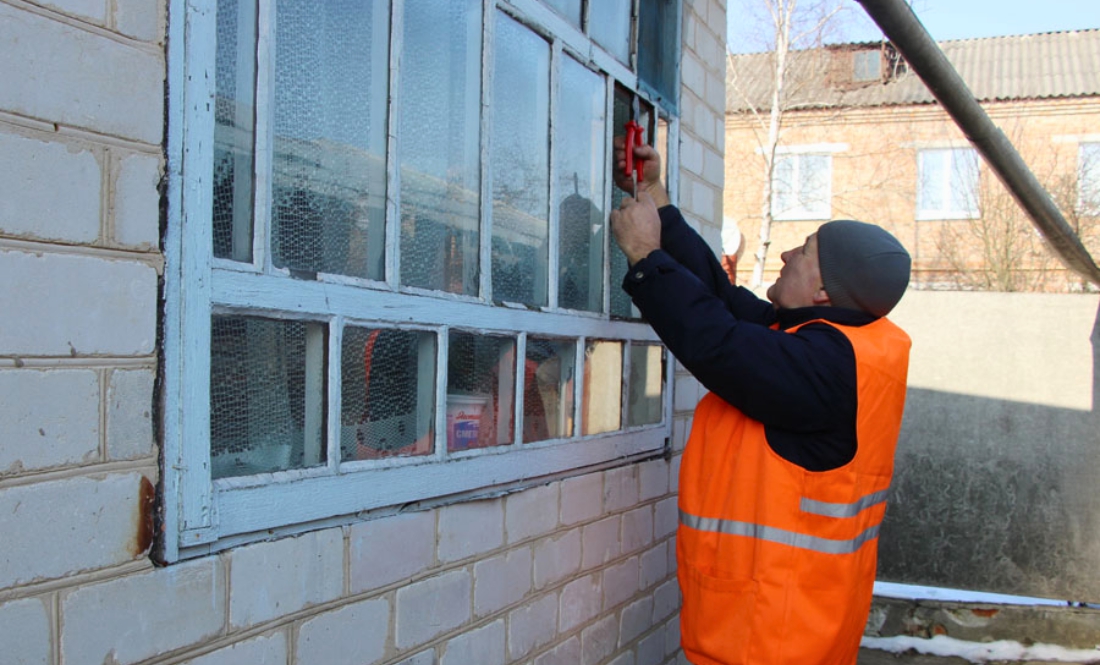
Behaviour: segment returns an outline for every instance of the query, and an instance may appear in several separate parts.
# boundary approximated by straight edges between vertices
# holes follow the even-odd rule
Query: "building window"
[[[924,220],[977,218],[979,214],[979,165],[977,152],[971,148],[924,149],[918,152],[917,220]]]
[[[829,219],[831,212],[831,176],[832,154],[794,153],[778,154],[775,158],[772,183],[772,215],[775,220],[812,220]]]
[[[1095,143],[1082,143],[1079,148],[1078,163],[1078,207],[1080,214],[1087,216],[1100,216],[1100,142]]]
[[[853,80],[858,82],[875,81],[880,80],[882,76],[881,74],[882,56],[880,51],[877,49],[869,51],[859,51],[853,53]]]
[[[673,108],[637,83],[634,18],[649,0],[550,4],[488,0],[335,3],[318,0],[196,0],[171,4],[174,49],[170,56],[170,202],[165,297],[165,423],[163,559],[172,561],[379,508],[477,492],[653,455],[663,449],[670,431],[669,358],[652,331],[612,297],[622,256],[609,247],[606,214],[617,199],[609,177],[611,143],[634,107],[666,158],[678,127]]]

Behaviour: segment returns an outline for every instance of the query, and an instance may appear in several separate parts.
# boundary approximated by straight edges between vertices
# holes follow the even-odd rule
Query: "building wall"
[[[682,370],[675,379],[672,456],[555,481],[497,498],[447,505],[251,545],[161,568],[150,561],[158,473],[158,412],[157,393],[162,171],[164,162],[165,2],[60,0],[49,5],[0,0],[0,64],[8,74],[0,91],[0,308],[6,313],[0,328],[0,621],[4,662],[76,665],[83,663],[402,663],[408,665],[607,663],[637,665],[677,662],[680,656],[674,545],[678,461],[700,389]],[[725,2],[721,0],[685,0],[680,200],[688,216],[716,247],[721,217]]]
[[[833,153],[832,202],[831,218],[852,218],[879,224],[894,233],[914,257],[913,284],[932,285],[944,282],[944,270],[974,270],[983,266],[981,239],[983,233],[975,221],[916,221],[917,150],[935,145],[961,147],[969,144],[951,119],[937,106],[925,105],[787,113],[781,143],[784,147],[808,144],[841,144],[840,151]],[[984,105],[991,118],[1002,129],[1065,213],[1071,215],[1075,199],[1074,178],[1079,137],[1094,136],[1100,117],[1100,102],[1096,99],[1073,100],[1009,101]],[[734,114],[726,118],[726,186],[723,196],[725,218],[736,223],[746,240],[746,251],[737,268],[742,284],[750,281],[759,240],[764,164],[752,119]],[[773,281],[781,265],[779,253],[799,244],[824,221],[773,221],[764,282]],[[984,217],[1010,219],[1017,230],[1029,225],[1001,184],[983,165],[981,171],[982,205]],[[1067,274],[1049,252],[1039,250],[1027,258],[1031,268],[1046,275],[1047,290],[1062,290],[1081,281]],[[1082,238],[1094,255],[1100,251],[1100,234],[1094,219]],[[960,257],[951,257],[947,248],[959,243],[966,246]]]

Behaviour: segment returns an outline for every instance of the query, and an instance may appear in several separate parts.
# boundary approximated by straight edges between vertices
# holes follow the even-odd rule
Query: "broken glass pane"
[[[628,426],[636,426],[661,423],[663,412],[663,375],[663,347],[656,344],[630,343],[630,374],[628,398]]]
[[[584,370],[584,395],[583,434],[587,435],[615,431],[621,428],[622,393],[622,343],[610,341],[589,341],[586,346]]]
[[[515,406],[515,338],[464,332],[452,332],[449,339],[447,407],[447,431],[448,451],[454,451],[512,443]]]
[[[255,3],[247,0],[221,0],[217,6],[215,91],[215,107],[213,197],[213,249],[215,257],[247,262],[252,260],[252,219],[254,120],[255,39]]]
[[[528,337],[526,351],[526,383],[524,393],[524,442],[572,437],[574,413],[574,378],[576,350],[576,342],[572,340],[557,340]]]
[[[481,44],[481,0],[454,2],[443,0],[420,0],[405,5],[400,97],[403,111],[400,116],[401,156],[401,283],[410,286],[469,295],[478,294],[480,173],[479,169]]]
[[[641,84],[656,94],[664,107],[675,112],[678,104],[678,76],[680,61],[679,21],[681,12],[681,0],[641,0],[639,7],[638,48],[638,73]]]
[[[386,172],[385,157],[388,63],[388,9],[386,0],[278,0],[276,9],[274,92],[274,147],[272,183],[272,247],[274,265],[309,275],[324,272],[379,280],[384,279],[384,232]]]
[[[611,314],[618,317],[626,318],[633,316],[633,305],[628,294],[620,286],[628,268],[628,261],[616,243],[611,242],[610,259],[610,282],[612,287],[610,291]],[[613,125],[615,137],[625,137],[624,125],[632,118],[632,93],[616,85],[613,106]],[[626,193],[615,185],[612,189],[612,209],[618,209]],[[608,162],[614,168],[615,163],[613,159]]]
[[[493,300],[541,306],[548,304],[549,116],[549,81],[550,47],[547,41],[499,10],[496,15],[491,159],[493,164],[492,275]]]
[[[561,100],[558,127],[564,128],[556,144],[559,176],[559,306],[566,308],[597,312],[603,308],[603,255],[606,221],[602,206],[606,180],[606,90],[604,78],[571,58],[565,58],[561,70]]]
[[[434,423],[436,347],[434,334],[429,332],[346,327],[342,341],[341,456],[343,461],[370,459],[395,456],[427,455],[433,451]]]
[[[320,323],[267,319],[248,316],[213,316],[211,335],[211,462],[213,478],[249,475],[325,464],[324,419],[326,328]]]
[[[590,2],[589,11],[589,32],[593,39],[603,46],[606,50],[623,63],[629,64],[631,47],[631,17],[633,0],[600,0],[596,2]]]

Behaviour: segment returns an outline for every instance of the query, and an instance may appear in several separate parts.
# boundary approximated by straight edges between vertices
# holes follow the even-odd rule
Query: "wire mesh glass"
[[[330,273],[379,280],[384,279],[386,170],[385,155],[388,72],[388,3],[384,0],[280,0],[275,4],[274,145],[272,184],[272,253],[274,265],[307,274]]]
[[[632,26],[631,21],[633,0],[598,0],[589,3],[589,35],[621,62],[629,64],[630,60]]]
[[[633,316],[633,305],[628,294],[619,286],[629,267],[626,257],[616,243],[612,242],[610,253],[610,309],[613,316],[627,318]],[[616,86],[613,103],[613,128],[614,136],[625,138],[625,124],[632,119],[632,95],[626,89]],[[619,209],[626,193],[618,187],[612,187],[612,209]]]
[[[255,2],[247,0],[222,0],[217,3],[216,25],[215,69],[213,206],[212,215],[214,256],[244,262],[252,261],[253,212],[255,43]]]
[[[631,343],[629,347],[630,357],[630,369],[628,389],[627,426],[635,426],[657,424],[662,421],[664,400],[664,360],[663,347],[657,344]]]
[[[218,316],[212,317],[211,340],[211,472],[213,478],[249,475],[322,465],[325,461],[325,425],[326,327],[318,323],[269,319],[249,316]]]
[[[401,143],[401,283],[415,287],[477,296],[479,283],[480,153],[481,0],[418,0],[404,5],[404,39],[401,59],[400,96],[403,112],[399,118]]]
[[[606,87],[604,78],[571,58],[564,58],[561,70],[561,98],[558,127],[565,128],[556,144],[559,179],[558,193],[559,229],[559,307],[596,312],[603,310],[604,272],[603,255],[607,220],[602,204],[607,180],[606,143]]]
[[[436,338],[432,332],[356,327],[345,327],[342,341],[341,381],[341,460],[346,461],[429,454],[433,451],[435,410]]]
[[[495,24],[491,161],[493,165],[492,268],[491,277],[494,300],[541,306],[548,304],[549,118],[549,91],[550,45],[545,39],[499,10]]]
[[[615,341],[602,341],[596,340],[587,342],[585,353],[584,371],[583,434],[588,435],[615,431],[621,429],[622,395],[623,343]]]
[[[455,331],[449,336],[447,403],[447,443],[449,452],[509,444],[513,442],[516,380],[516,346],[514,338]]]
[[[523,441],[528,442],[570,437],[573,433],[574,411],[574,383],[577,341],[529,337],[526,346],[524,399],[524,424]]]

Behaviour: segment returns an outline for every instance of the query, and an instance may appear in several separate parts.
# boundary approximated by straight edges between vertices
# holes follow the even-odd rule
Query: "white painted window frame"
[[[927,146],[917,150],[917,175],[915,205],[915,219],[919,221],[942,220],[963,220],[980,218],[980,161],[975,149],[968,146],[947,145],[943,146]],[[941,181],[938,185],[945,207],[935,209],[926,207],[922,196],[925,165],[924,161],[931,153],[947,153],[949,162],[943,172]],[[957,182],[958,170],[957,155],[964,153],[973,155],[976,166],[974,174],[973,191],[969,193],[973,201],[973,209],[955,209],[951,204],[953,187],[967,184]]]
[[[371,511],[397,510],[404,505],[497,492],[543,479],[630,462],[664,452],[671,433],[673,359],[665,353],[663,417],[661,423],[582,437],[582,354],[588,339],[623,341],[623,424],[630,371],[630,342],[660,342],[644,323],[557,309],[556,261],[550,260],[550,305],[541,311],[493,305],[481,299],[400,288],[394,262],[399,189],[396,178],[396,83],[391,80],[387,161],[387,282],[381,283],[320,274],[316,280],[291,280],[272,268],[264,239],[269,212],[262,197],[257,199],[252,263],[213,258],[210,213],[212,207],[214,63],[216,0],[173,1],[169,3],[168,78],[168,203],[163,321],[163,542],[157,556],[169,563],[257,540],[346,522]],[[319,322],[328,326],[326,465],[238,478],[211,479],[210,430],[211,315],[228,313]],[[453,328],[514,335],[518,360],[523,358],[528,334],[576,339],[575,430],[572,438],[521,444],[518,417],[515,444],[446,454],[445,435],[447,332]],[[341,334],[344,322],[435,331],[436,337],[436,451],[432,456],[340,463],[338,428]],[[483,0],[482,154],[487,140],[493,12],[503,9],[551,40],[551,121],[553,129],[558,68],[565,51],[607,76],[607,146],[611,141],[615,82],[639,92],[637,75],[538,0]],[[390,69],[392,74],[401,43],[401,2],[392,4]],[[271,59],[259,59],[257,106],[270,94]],[[679,118],[670,116],[669,173],[677,173]],[[270,52],[270,15],[261,4],[257,51]],[[618,284],[608,272],[610,252],[604,249],[605,312],[609,310],[608,292]],[[491,220],[482,212],[482,262],[485,267]],[[257,125],[257,153],[262,153],[269,138]],[[612,184],[609,177],[602,207],[610,209]],[[555,195],[554,152],[551,148],[551,202]],[[557,241],[555,212],[549,220],[552,243]],[[517,386],[523,385],[523,362],[517,362]],[[673,177],[668,184],[674,201],[678,184]],[[522,416],[522,400],[516,399],[516,416]]]
[[[793,195],[800,205],[789,209],[781,210],[777,208],[776,184],[773,176],[772,216],[775,221],[827,220],[831,218],[833,154],[847,150],[847,144],[809,144],[794,146],[783,146],[776,148],[775,159],[792,159],[794,163],[793,180]],[[820,208],[813,208],[802,205],[802,197],[799,189],[800,173],[804,163],[804,157],[825,157],[827,162],[826,193]]]

